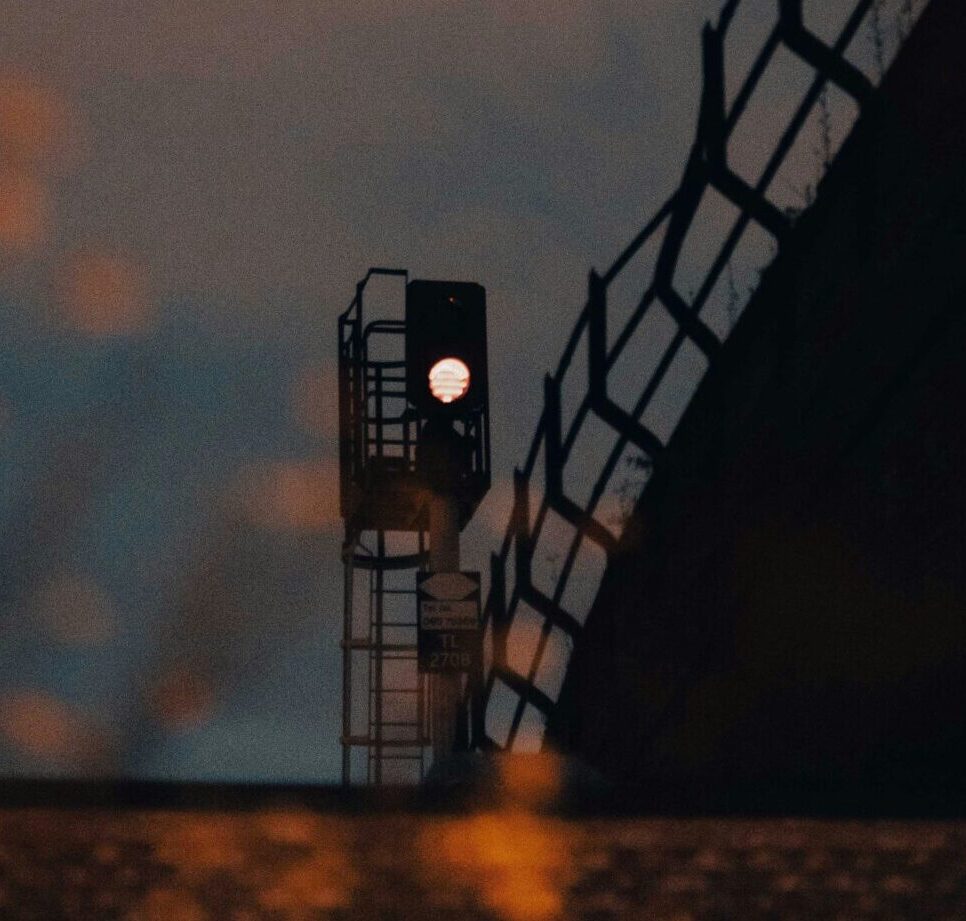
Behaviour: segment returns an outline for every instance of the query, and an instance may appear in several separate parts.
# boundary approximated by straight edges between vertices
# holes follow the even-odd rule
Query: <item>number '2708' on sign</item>
[[[418,668],[421,673],[479,673],[482,668],[482,635],[480,627],[480,581],[478,572],[417,573],[417,634]]]

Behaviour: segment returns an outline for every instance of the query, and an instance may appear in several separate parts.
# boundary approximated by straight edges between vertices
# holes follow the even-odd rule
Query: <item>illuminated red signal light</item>
[[[430,370],[428,376],[430,391],[435,398],[445,404],[449,404],[463,397],[469,389],[471,377],[469,369],[463,361],[453,357],[447,357],[436,362]]]

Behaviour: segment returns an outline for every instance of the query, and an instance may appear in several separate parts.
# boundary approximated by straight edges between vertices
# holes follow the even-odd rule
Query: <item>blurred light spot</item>
[[[239,872],[246,866],[246,843],[244,829],[235,816],[213,813],[205,815],[178,813],[159,813],[152,817],[151,831],[159,861],[177,869],[180,876],[190,883],[205,880],[214,871]]]
[[[41,691],[19,691],[0,696],[0,732],[10,744],[25,755],[54,764],[79,768],[104,766],[110,751],[106,734],[94,725],[88,717],[52,695]]]
[[[215,695],[208,677],[196,669],[178,665],[163,674],[151,690],[149,697],[150,709],[157,721],[169,731],[189,731],[198,727],[212,718],[216,705]]]
[[[49,226],[49,205],[47,189],[41,181],[25,172],[3,171],[0,175],[0,247],[21,251],[36,248],[46,239]]]
[[[541,817],[522,811],[512,810],[498,813],[482,813],[464,818],[427,822],[418,844],[423,867],[431,885],[460,885],[472,889],[491,911],[506,921],[540,921],[564,916],[564,896],[573,877],[573,855],[567,826],[559,820]]]
[[[278,462],[245,471],[242,477],[242,501],[248,519],[257,526],[276,531],[313,532],[336,524],[340,522],[338,472],[334,464],[326,462]]]
[[[175,889],[156,889],[149,892],[141,904],[126,915],[126,921],[174,921],[207,921],[211,917],[190,893]]]
[[[287,917],[302,917],[303,913],[345,908],[351,904],[353,891],[359,882],[358,874],[353,864],[345,824],[335,821],[287,815],[282,823],[279,816],[267,817],[272,840],[292,846],[316,845],[313,854],[293,862],[274,878],[274,884],[260,893],[259,900],[261,907],[271,912],[278,912]]]
[[[527,804],[533,808],[540,808],[548,805],[558,798],[562,790],[563,780],[563,763],[559,756],[549,752],[534,754],[520,754],[502,757],[499,761],[501,782],[505,795],[512,800]]]
[[[620,536],[627,522],[633,514],[637,498],[644,486],[643,481],[638,489],[632,484],[627,487],[623,493],[606,492],[600,497],[594,511],[594,518],[606,527],[616,536]]]
[[[319,823],[314,816],[298,810],[280,810],[265,813],[259,816],[258,824],[268,839],[283,844],[309,846],[319,838]]]
[[[75,574],[64,573],[56,577],[34,595],[31,604],[32,614],[45,629],[48,635],[60,643],[81,646],[94,646],[105,642],[115,635],[117,624],[117,614],[109,598],[91,581]]]
[[[97,337],[138,335],[147,332],[154,319],[153,307],[148,296],[148,287],[145,272],[130,259],[119,254],[100,252],[80,252],[74,254],[66,270],[62,285],[62,298],[65,322],[71,328],[84,334]]]
[[[351,902],[354,874],[345,856],[337,851],[325,851],[320,854],[298,861],[286,867],[278,877],[274,886],[260,893],[259,904],[268,911],[284,913],[288,917],[293,912],[303,912],[307,909],[321,911],[348,907]]]
[[[0,149],[6,163],[35,167],[64,149],[67,132],[68,109],[64,100],[56,94],[25,79],[13,77],[0,77]]]
[[[477,512],[476,518],[478,522],[484,525],[495,540],[501,540],[507,529],[513,509],[515,495],[513,483],[510,479],[500,479],[493,482],[491,488],[482,502]]]
[[[338,419],[336,377],[335,373],[318,366],[311,366],[302,369],[294,381],[292,389],[292,403],[295,422],[303,431],[319,437],[334,436],[338,434]]]
[[[279,809],[241,822],[237,814],[167,812],[155,813],[147,820],[158,860],[174,869],[180,882],[188,886],[203,887],[211,883],[215,875],[244,875],[258,893],[262,916],[268,910],[288,918],[315,917],[316,911],[349,906],[358,876],[352,864],[345,823]],[[268,851],[259,845],[259,852],[285,857],[283,861],[252,861],[252,845],[257,843],[268,844]],[[174,907],[169,917],[180,921],[182,917]],[[312,855],[304,854],[307,847],[312,847]]]

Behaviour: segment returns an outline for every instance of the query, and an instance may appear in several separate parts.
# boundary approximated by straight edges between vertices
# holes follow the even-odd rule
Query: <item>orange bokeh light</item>
[[[62,286],[62,299],[65,323],[70,327],[84,334],[97,337],[134,335],[146,333],[154,320],[152,306],[148,297],[146,273],[130,258],[115,253],[101,252],[78,252],[72,257],[66,270]]]
[[[29,173],[20,171],[0,171],[0,247],[16,250],[27,250],[37,247],[46,239],[49,226],[50,208],[47,189],[43,183]]]
[[[63,100],[50,90],[24,78],[8,76],[0,78],[0,146],[6,163],[35,167],[62,151],[67,134],[68,110]]]
[[[80,767],[89,767],[103,764],[109,750],[105,734],[93,724],[86,715],[54,696],[44,691],[26,690],[7,693],[0,697],[0,732],[10,744],[28,756],[50,763]]]
[[[499,760],[500,778],[504,793],[509,799],[523,803],[532,808],[542,808],[550,805],[560,796],[563,786],[563,763],[558,755],[548,752],[527,754],[515,754]]]
[[[355,872],[347,856],[339,849],[328,849],[320,854],[294,862],[279,874],[274,885],[259,894],[259,903],[262,908],[289,916],[308,916],[308,912],[316,912],[347,908],[351,903],[353,889],[356,883]],[[305,915],[292,915],[304,911]]]
[[[165,672],[152,688],[149,697],[149,706],[156,720],[169,731],[182,732],[193,730],[211,719],[214,713],[216,701],[214,690],[208,677],[196,668],[178,665]]]
[[[558,819],[538,816],[522,810],[511,809],[506,811],[481,813],[462,818],[426,822],[418,844],[423,867],[431,884],[438,882],[472,889],[497,917],[509,921],[546,921],[564,916],[564,896],[574,874],[566,824]]]
[[[207,921],[211,917],[191,893],[172,888],[162,888],[149,890],[135,912],[128,916],[139,921],[170,921],[176,917],[180,921]]]
[[[203,821],[178,813],[161,813],[152,818],[152,831],[156,841],[155,846],[159,859],[176,867],[183,876],[192,882],[202,880],[212,871],[241,872],[246,859],[245,844],[238,823],[229,815],[214,813],[205,816]]]
[[[246,517],[252,524],[269,530],[309,533],[318,531],[339,523],[340,517],[338,502],[338,471],[333,463],[314,461],[271,463],[244,471],[241,480],[241,500]]]

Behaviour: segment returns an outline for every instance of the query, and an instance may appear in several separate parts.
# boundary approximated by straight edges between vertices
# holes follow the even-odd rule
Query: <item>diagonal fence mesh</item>
[[[703,82],[696,135],[679,186],[605,273],[590,272],[588,296],[554,373],[545,378],[544,406],[525,463],[515,471],[513,506],[500,548],[491,556],[489,593],[483,614],[488,667],[484,690],[485,719],[475,742],[480,749],[538,750],[608,561],[654,468],[665,462],[665,450],[688,404],[802,211],[813,202],[818,185],[862,110],[875,102],[875,87],[926,5],[915,0],[846,0],[833,4],[811,0],[727,0],[715,25],[707,24],[702,35]]]

